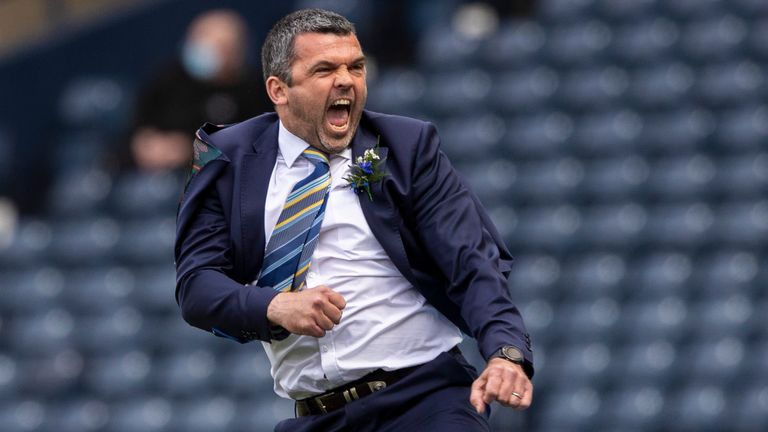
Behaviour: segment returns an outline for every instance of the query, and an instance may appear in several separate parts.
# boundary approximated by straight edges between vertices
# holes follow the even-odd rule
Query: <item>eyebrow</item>
[[[320,60],[309,68],[310,71],[314,71],[319,68],[324,67],[336,67],[340,64],[325,60]],[[351,62],[350,64],[357,64],[362,63],[366,61],[366,56],[362,55]]]

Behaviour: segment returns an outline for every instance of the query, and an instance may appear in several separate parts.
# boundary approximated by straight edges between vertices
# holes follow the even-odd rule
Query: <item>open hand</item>
[[[267,317],[270,322],[281,326],[291,333],[316,337],[323,337],[327,331],[340,322],[342,311],[347,304],[342,296],[324,284],[315,287],[295,292],[283,292],[274,297],[267,308]]]
[[[520,410],[528,408],[532,402],[533,386],[529,379],[524,372],[522,366],[500,358],[492,358],[482,373],[474,382],[471,389],[470,401],[480,415],[485,411],[485,405],[489,404],[495,400],[505,406]]]

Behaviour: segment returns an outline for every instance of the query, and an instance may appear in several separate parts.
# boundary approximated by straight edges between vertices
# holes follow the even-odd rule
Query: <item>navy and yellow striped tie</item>
[[[301,154],[314,164],[314,171],[295,185],[287,198],[273,232],[268,242],[261,273],[257,281],[258,286],[269,286],[278,291],[299,290],[304,283],[314,249],[319,235],[331,182],[328,155],[310,147]]]

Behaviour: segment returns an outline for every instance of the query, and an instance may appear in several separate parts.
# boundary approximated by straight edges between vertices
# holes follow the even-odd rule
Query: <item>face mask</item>
[[[187,42],[184,46],[182,52],[182,62],[185,69],[190,75],[200,80],[208,80],[214,77],[221,67],[221,62],[219,57],[213,48],[208,45],[197,42]]]

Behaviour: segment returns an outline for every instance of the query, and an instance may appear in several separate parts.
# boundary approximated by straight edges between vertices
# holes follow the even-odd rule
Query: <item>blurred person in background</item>
[[[242,17],[232,10],[211,10],[203,13],[193,20],[189,27],[179,59],[152,80],[140,94],[135,115],[133,132],[130,141],[130,160],[137,168],[147,171],[165,171],[188,167],[192,154],[190,145],[194,132],[202,123],[227,124],[244,120],[272,108],[268,104],[258,74],[247,66],[248,30]]]
[[[269,33],[261,53],[267,91],[277,110],[225,128],[206,124],[196,134],[193,169],[178,213],[176,246],[177,298],[185,321],[212,334],[243,343],[260,339],[269,357],[277,395],[295,400],[297,417],[280,422],[276,430],[305,431],[358,430],[395,430],[488,431],[489,404],[494,401],[518,409],[527,409],[533,398],[533,357],[530,339],[517,308],[512,304],[506,284],[512,258],[481,204],[456,173],[439,147],[440,140],[433,126],[419,120],[367,111],[366,60],[351,22],[336,13],[314,9],[297,11],[278,21]],[[458,349],[462,331],[475,337],[487,364],[479,375]]]

